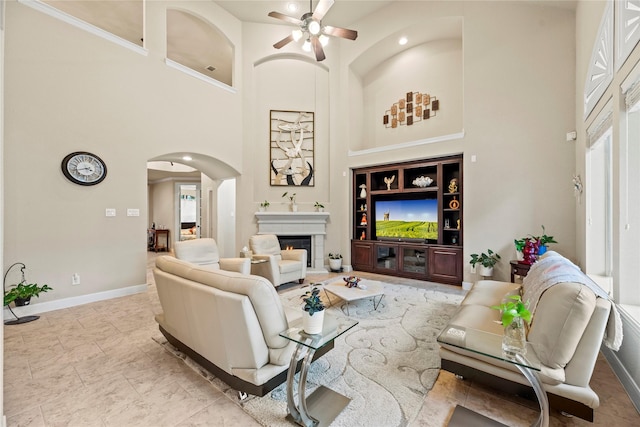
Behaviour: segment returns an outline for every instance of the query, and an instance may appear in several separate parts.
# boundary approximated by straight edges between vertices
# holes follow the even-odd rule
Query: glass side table
[[[511,356],[502,353],[502,335],[495,334],[473,328],[450,325],[440,333],[437,340],[440,345],[457,347],[478,354],[513,364],[525,377],[533,388],[540,406],[540,414],[537,420],[532,423],[531,427],[549,427],[549,406],[547,396],[537,373],[541,368],[539,363],[527,360],[525,356],[519,355]],[[448,425],[454,427],[462,426],[507,427],[503,424],[472,411],[462,406],[457,405]],[[527,342],[527,352],[533,351]]]
[[[305,397],[307,372],[315,352],[358,324],[358,322],[347,318],[338,318],[325,312],[323,327],[321,334],[308,335],[302,329],[302,318],[294,322],[289,329],[279,334],[280,336],[297,343],[296,349],[292,355],[287,377],[287,396],[288,418],[305,427],[328,426],[349,403],[350,399],[326,387],[321,385],[309,396]],[[299,377],[297,403],[294,394],[294,385],[297,360],[304,355]]]

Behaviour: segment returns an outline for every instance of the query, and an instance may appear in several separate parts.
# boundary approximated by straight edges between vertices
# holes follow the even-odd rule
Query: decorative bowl
[[[413,180],[412,184],[418,187],[426,187],[432,184],[433,183],[433,179],[429,177],[421,176]]]

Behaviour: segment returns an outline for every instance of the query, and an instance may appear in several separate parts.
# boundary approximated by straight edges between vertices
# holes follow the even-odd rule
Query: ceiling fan
[[[357,38],[357,31],[338,27],[334,27],[326,25],[322,25],[322,19],[334,3],[334,0],[319,0],[315,10],[312,13],[312,0],[310,0],[310,12],[305,13],[300,19],[296,18],[274,11],[270,12],[267,16],[282,20],[288,23],[298,25],[299,29],[293,30],[291,34],[273,45],[278,50],[292,41],[297,41],[304,38],[303,50],[309,51],[313,48],[317,62],[326,59],[323,47],[328,41],[328,36],[339,37],[352,40]]]

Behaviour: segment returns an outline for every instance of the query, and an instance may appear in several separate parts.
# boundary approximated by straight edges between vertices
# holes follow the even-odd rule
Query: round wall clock
[[[95,185],[101,182],[105,179],[107,172],[106,164],[98,156],[88,152],[75,152],[66,156],[62,161],[61,166],[63,174],[73,183],[86,186]]]

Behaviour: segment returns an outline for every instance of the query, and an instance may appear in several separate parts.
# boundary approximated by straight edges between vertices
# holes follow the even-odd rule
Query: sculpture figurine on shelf
[[[523,254],[523,258],[522,263],[530,265],[536,262],[539,246],[539,241],[534,239],[526,238],[524,246],[522,250]]]
[[[394,181],[395,179],[395,175],[393,175],[389,178],[390,177],[384,177],[384,181],[387,187],[387,190],[390,191],[391,189],[391,185]]]
[[[363,213],[362,216],[361,220],[360,225],[367,225],[367,217],[366,213]]]
[[[343,280],[346,282],[345,285],[346,286],[350,288],[357,287],[361,279],[356,276],[350,276],[346,277],[343,277]]]
[[[459,229],[460,229],[460,219],[457,219],[456,224],[456,228]]]
[[[452,178],[454,179],[451,179],[449,184],[448,189],[450,193],[456,193],[458,190],[458,182],[457,178]]]
[[[366,198],[367,193],[366,190],[366,184],[362,184],[358,187],[361,188],[360,197],[361,198]]]
[[[366,236],[365,231],[362,231],[360,238],[360,240],[365,240],[366,238]]]

